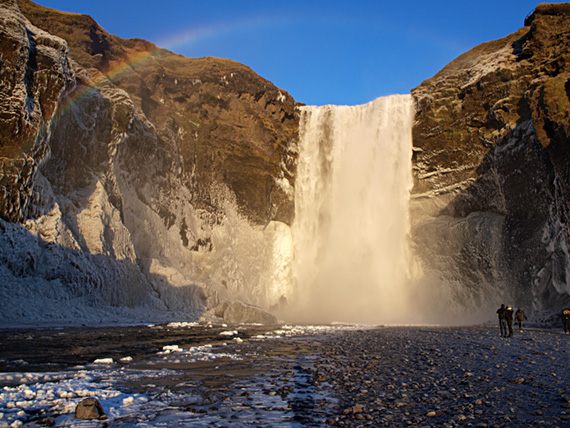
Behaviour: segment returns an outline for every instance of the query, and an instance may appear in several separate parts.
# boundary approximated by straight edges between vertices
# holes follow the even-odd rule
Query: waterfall
[[[387,323],[406,322],[406,307],[408,303],[409,261],[408,249],[409,221],[408,206],[412,180],[411,170],[413,107],[410,95],[395,95],[378,99],[367,104],[358,106],[343,106],[303,107],[301,112],[299,154],[295,193],[296,209],[292,231],[294,247],[293,275],[294,281],[289,314],[300,322],[332,322]]]

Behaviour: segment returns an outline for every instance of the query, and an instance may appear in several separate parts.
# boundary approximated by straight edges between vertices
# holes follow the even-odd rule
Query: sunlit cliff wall
[[[148,319],[148,313],[193,319],[209,314],[233,321],[274,319],[252,305],[271,310],[284,303],[292,275],[291,227],[295,211],[294,191],[298,156],[299,113],[291,96],[237,62],[215,58],[187,59],[138,39],[123,40],[106,32],[88,16],[54,11],[25,0],[0,0],[0,306],[0,323],[77,320],[100,321]],[[416,113],[413,135],[413,187],[411,204],[412,270],[419,301],[444,302],[444,308],[430,308],[431,312],[449,312],[451,322],[488,319],[501,302],[523,306],[534,320],[545,319],[569,303],[568,221],[570,190],[569,133],[570,119],[570,4],[539,5],[518,32],[468,51],[412,91]]]
[[[451,295],[469,311],[482,307],[492,311],[502,302],[523,306],[537,317],[545,317],[569,303],[570,268],[568,253],[569,227],[570,166],[570,4],[547,5],[542,3],[525,21],[525,27],[503,39],[483,44],[464,54],[412,91],[417,103],[417,115],[414,130],[414,186],[412,208],[414,246],[418,257],[418,271],[425,281],[438,283],[443,295]]]
[[[2,315],[8,319],[33,314],[37,307],[7,304],[46,296],[54,307],[43,309],[49,319],[69,316],[56,309],[59,301],[67,301],[72,312],[75,302],[79,312],[83,305],[133,307],[188,313],[192,318],[214,308],[221,317],[233,299],[267,307],[279,299],[270,285],[276,281],[263,275],[274,270],[274,234],[292,220],[297,124],[293,98],[242,65],[229,60],[211,58],[187,59],[138,39],[126,40],[107,34],[89,16],[59,13],[23,0],[0,2],[1,96],[0,153],[0,216],[3,220],[0,250],[2,289],[7,303]]]

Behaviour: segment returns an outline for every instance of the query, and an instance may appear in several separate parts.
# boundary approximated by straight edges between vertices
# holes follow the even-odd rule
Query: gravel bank
[[[482,326],[456,327],[382,327],[365,329],[320,327],[266,329],[259,327],[235,326],[236,330],[198,327],[174,328],[157,326],[108,329],[2,331],[0,353],[0,426],[34,426],[38,419],[51,416],[58,426],[77,426],[73,416],[74,405],[86,396],[97,396],[108,415],[108,420],[87,426],[144,427],[327,427],[528,427],[533,426],[570,427],[570,338],[559,331],[531,329],[507,339],[499,337],[498,327]],[[109,360],[112,364],[92,364],[95,359]]]
[[[558,331],[528,330],[511,338],[501,338],[497,327],[437,327],[399,328],[392,327],[344,333],[324,339],[320,358],[315,361],[314,370],[316,378],[331,385],[339,402],[337,414],[329,417],[327,423],[337,426],[386,426],[455,427],[468,426],[483,427],[570,426],[570,337]]]

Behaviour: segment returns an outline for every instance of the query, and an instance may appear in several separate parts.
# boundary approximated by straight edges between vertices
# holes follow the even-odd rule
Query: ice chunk
[[[102,358],[94,360],[94,364],[113,364],[114,362],[112,358]]]

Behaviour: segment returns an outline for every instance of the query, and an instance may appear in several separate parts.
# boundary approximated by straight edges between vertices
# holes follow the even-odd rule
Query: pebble
[[[553,425],[564,425],[570,417],[561,412],[570,407],[570,384],[555,373],[566,373],[562,358],[552,358],[553,349],[559,348],[559,353],[570,353],[570,342],[550,332],[531,329],[516,335],[508,341],[497,336],[494,328],[483,326],[467,327],[386,327],[327,336],[321,348],[323,353],[316,359],[314,370],[319,372],[321,382],[334,390],[334,396],[340,400],[346,410],[334,419],[337,426],[361,426],[365,415],[354,411],[356,407],[370,409],[368,416],[372,415],[378,426],[456,426],[460,423],[478,427],[523,426],[537,424],[550,419]],[[318,362],[325,359],[330,366],[342,367],[344,361],[350,362],[346,370],[323,370]],[[532,395],[523,386],[530,383],[536,393]],[[532,414],[528,410],[534,408],[542,408]],[[551,406],[552,402],[559,402],[561,407]]]
[[[303,335],[271,341],[249,341],[244,334],[244,342],[233,341],[228,346],[240,350],[244,367],[248,367],[248,357],[255,368],[255,375],[238,376],[237,361],[216,363],[216,388],[210,389],[190,378],[185,379],[184,388],[193,388],[198,401],[189,407],[188,412],[212,420],[219,414],[229,422],[244,422],[241,426],[269,426],[263,418],[276,414],[284,415],[282,420],[273,419],[274,426],[397,427],[480,427],[567,426],[570,419],[570,385],[566,364],[570,350],[570,340],[563,335],[547,330],[527,330],[507,340],[499,337],[495,328],[489,326],[437,327],[383,327],[307,336]],[[7,402],[5,411],[14,414],[19,407],[17,402]]]

